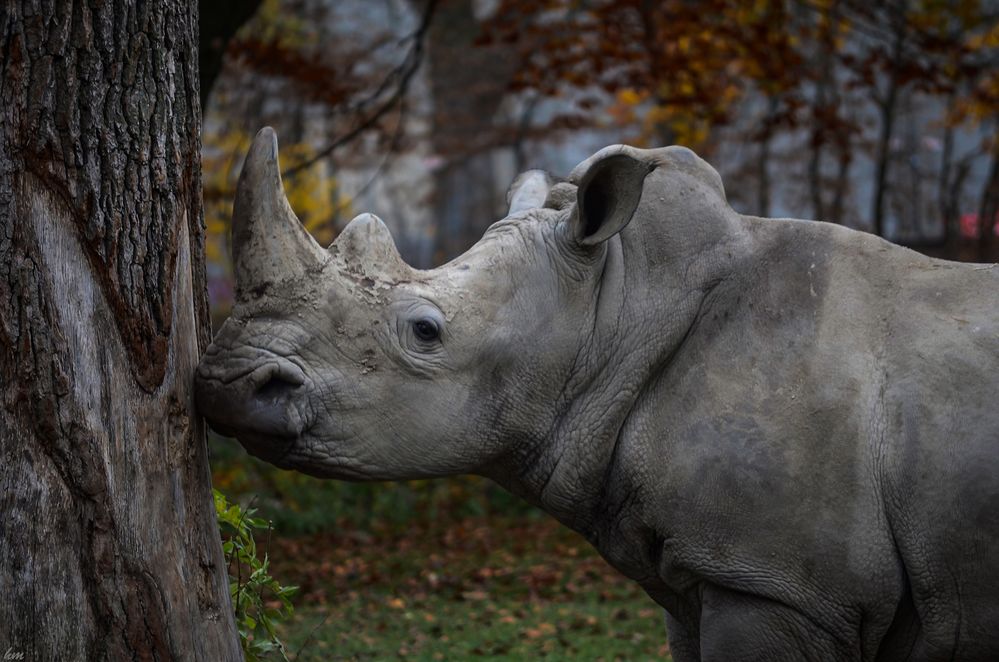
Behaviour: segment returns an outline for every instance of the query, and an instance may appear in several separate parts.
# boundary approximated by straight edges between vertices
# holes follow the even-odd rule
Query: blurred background
[[[390,227],[404,259],[417,268],[433,267],[466,250],[505,210],[505,190],[519,171],[541,167],[560,177],[599,148],[620,142],[646,147],[679,144],[691,147],[720,171],[732,207],[746,214],[825,220],[874,233],[933,256],[994,263],[999,257],[999,2],[982,0],[309,0],[201,0],[201,89],[204,114],[203,169],[210,295],[217,329],[233,299],[228,230],[235,184],[249,139],[264,124],[277,129],[288,198],[301,219],[324,246],[357,212],[376,212]],[[300,586],[295,617],[279,631],[302,659],[409,657],[447,660],[476,655],[642,659],[666,654],[660,613],[639,590],[618,577],[579,539],[489,483],[470,478],[396,485],[324,482],[262,466],[228,440],[212,440],[214,485],[275,524],[268,543],[275,576]]]

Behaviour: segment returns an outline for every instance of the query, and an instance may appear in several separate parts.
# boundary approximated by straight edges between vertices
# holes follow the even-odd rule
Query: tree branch
[[[412,79],[422,63],[425,46],[425,38],[439,0],[427,0],[420,25],[407,39],[412,40],[412,46],[401,64],[388,73],[375,91],[355,106],[355,112],[363,112],[366,107],[375,103],[390,86],[393,81],[397,81],[395,88],[390,95],[386,98],[358,124],[312,156],[284,170],[282,175],[286,177],[311,166],[330,155],[338,148],[349,142],[370,128],[400,103],[408,91]]]

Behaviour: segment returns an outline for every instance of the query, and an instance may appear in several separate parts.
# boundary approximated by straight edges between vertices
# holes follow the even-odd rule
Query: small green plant
[[[247,662],[277,659],[288,661],[286,648],[275,632],[275,624],[290,617],[293,611],[290,599],[298,588],[294,586],[283,586],[269,574],[269,559],[265,553],[262,559],[258,556],[254,532],[263,530],[270,534],[271,526],[266,520],[255,517],[256,509],[251,507],[241,508],[239,504],[230,502],[219,490],[213,490],[216,514],[223,540],[223,550],[228,572],[230,593],[241,643]]]

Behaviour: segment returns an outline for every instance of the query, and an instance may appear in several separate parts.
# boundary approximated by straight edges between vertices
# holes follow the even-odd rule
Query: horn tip
[[[255,157],[270,161],[276,161],[278,156],[278,147],[277,134],[271,126],[266,126],[259,130],[254,138],[250,151]]]

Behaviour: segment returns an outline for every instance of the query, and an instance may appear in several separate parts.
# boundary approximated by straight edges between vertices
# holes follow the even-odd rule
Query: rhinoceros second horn
[[[363,213],[354,218],[337,237],[330,249],[341,257],[348,269],[362,272],[372,277],[381,277],[391,279],[401,279],[410,275],[411,270],[399,254],[390,232],[382,220],[373,214]]]

